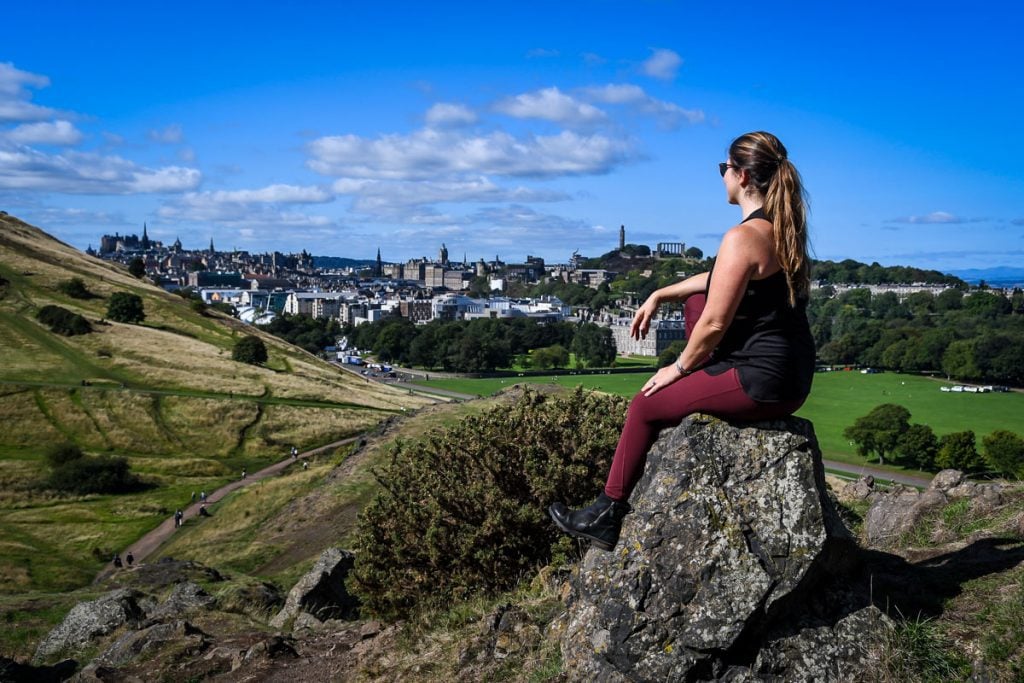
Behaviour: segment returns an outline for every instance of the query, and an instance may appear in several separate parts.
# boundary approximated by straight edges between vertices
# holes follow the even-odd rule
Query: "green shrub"
[[[87,289],[85,283],[81,278],[76,277],[68,280],[62,281],[57,285],[57,289],[64,294],[72,298],[79,299],[90,299],[95,296]]]
[[[41,308],[37,315],[38,320],[49,327],[52,332],[66,336],[72,336],[92,333],[92,328],[89,322],[82,316],[59,306],[48,305]]]
[[[137,323],[142,322],[145,318],[144,308],[142,299],[137,295],[126,292],[115,292],[110,297],[108,305],[107,317],[117,322],[128,323]]]
[[[140,481],[130,470],[127,460],[120,457],[100,456],[102,457],[84,457],[72,460],[54,468],[47,482],[48,488],[64,492],[79,494],[102,493],[125,493],[139,490],[142,486]]]
[[[266,347],[262,340],[258,337],[253,335],[247,335],[238,341],[235,345],[232,352],[232,359],[236,361],[257,365],[265,363],[268,359],[268,355]]]
[[[626,399],[578,390],[567,396],[553,399],[527,389],[513,406],[501,406],[442,431],[431,431],[422,440],[395,442],[388,466],[376,473],[382,489],[359,517],[355,544],[357,560],[350,584],[368,611],[387,617],[401,617],[425,606],[435,606],[476,594],[507,589],[526,573],[548,561],[562,536],[549,520],[545,508],[556,499],[575,507],[590,501],[601,489],[623,422]]]
[[[44,458],[50,467],[55,468],[62,466],[69,462],[82,458],[84,455],[80,448],[74,443],[67,442],[51,445],[44,454]]]

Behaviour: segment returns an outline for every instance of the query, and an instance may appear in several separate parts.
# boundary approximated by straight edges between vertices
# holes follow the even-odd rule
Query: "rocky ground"
[[[1013,632],[1013,615],[1024,611],[1024,555],[1024,489],[1013,483],[971,483],[955,470],[938,474],[927,489],[877,489],[871,479],[826,487],[810,424],[797,420],[742,429],[716,421],[693,420],[661,436],[614,554],[591,550],[576,566],[544,569],[512,594],[482,599],[409,622],[387,623],[361,617],[343,582],[354,558],[331,547],[286,596],[269,584],[236,581],[200,564],[167,559],[133,568],[107,580],[105,595],[79,605],[39,644],[33,661],[0,660],[0,680],[152,681],[571,680],[931,680],[966,678],[999,681],[1022,676],[1024,626]],[[907,635],[930,633],[921,654]],[[986,621],[1009,633],[995,639]]]

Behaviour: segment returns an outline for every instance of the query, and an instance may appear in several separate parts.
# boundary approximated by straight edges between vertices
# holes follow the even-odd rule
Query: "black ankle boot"
[[[612,550],[617,542],[624,516],[632,510],[629,504],[623,501],[615,501],[602,492],[594,503],[587,507],[579,510],[569,510],[562,502],[555,502],[549,508],[549,514],[557,526],[563,531],[571,535],[588,539],[597,547],[604,550]]]

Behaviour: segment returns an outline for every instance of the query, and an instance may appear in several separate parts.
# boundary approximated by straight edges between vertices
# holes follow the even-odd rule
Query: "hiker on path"
[[[114,567],[119,569],[123,567],[123,563],[119,554],[115,553],[112,562]]]
[[[126,555],[125,560],[128,566],[130,567],[133,565],[134,561],[134,557],[131,551],[128,551]]]
[[[298,449],[294,446],[292,446],[291,451],[291,455],[292,459],[296,459],[298,455]]]
[[[175,520],[175,528],[178,528],[182,526],[183,522],[184,513],[180,509],[175,512],[174,518]]]

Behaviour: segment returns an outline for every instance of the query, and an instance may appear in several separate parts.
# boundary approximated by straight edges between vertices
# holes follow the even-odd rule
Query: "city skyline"
[[[1023,96],[1014,44],[1016,6],[954,9],[931,3],[844,7],[793,6],[760,13],[756,4],[693,8],[670,2],[521,3],[471,7],[450,3],[352,7],[308,5],[285,15],[274,5],[255,3],[244,12],[186,2],[172,7],[142,8],[114,2],[97,9],[62,3],[5,9],[9,37],[0,56],[0,207],[83,250],[106,233],[140,234],[144,222],[153,240],[258,252],[281,251],[372,260],[379,248],[395,262],[432,254],[444,242],[460,257],[522,261],[528,254],[563,263],[575,251],[593,257],[614,249],[623,223],[630,243],[684,242],[712,255],[723,232],[742,217],[726,202],[716,167],[733,136],[761,128],[779,134],[804,177],[811,199],[814,256],[947,270],[1024,265],[1024,181],[1012,164],[1022,144],[1012,131]]]

